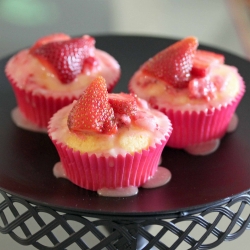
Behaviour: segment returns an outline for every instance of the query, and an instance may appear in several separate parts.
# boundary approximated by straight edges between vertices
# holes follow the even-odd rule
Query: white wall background
[[[77,35],[89,33],[117,33],[142,34],[167,37],[182,38],[186,36],[193,35],[198,37],[200,42],[230,51],[240,55],[244,55],[242,48],[233,23],[228,11],[228,0],[124,0],[75,0],[71,1],[65,0],[0,0],[0,56],[2,57],[19,49],[30,45],[38,38],[46,34],[57,32],[63,32],[73,35]]]

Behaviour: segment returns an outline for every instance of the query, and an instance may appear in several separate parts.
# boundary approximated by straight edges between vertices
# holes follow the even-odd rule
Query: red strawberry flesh
[[[32,51],[48,43],[59,41],[64,41],[69,40],[72,38],[66,34],[62,33],[54,33],[56,34],[51,34],[43,37],[37,40],[34,44],[30,49],[30,51]]]
[[[137,110],[137,104],[135,95],[123,93],[118,94],[110,93],[109,96],[109,102],[111,105],[116,115],[117,114],[131,116],[135,115],[135,114]]]
[[[142,65],[142,69],[144,73],[151,75],[172,85],[177,88],[182,87],[186,87],[188,83],[190,76],[190,72],[192,68],[194,54],[198,46],[198,40],[194,37],[188,37],[179,41],[168,47],[164,50],[155,55],[155,56]]]
[[[217,64],[223,64],[225,60],[225,59],[224,55],[208,51],[202,50],[197,50],[194,57],[193,62],[193,66],[191,72],[191,73],[193,76],[202,77],[206,76],[209,72],[211,67]]]
[[[84,36],[80,38],[74,38],[67,40],[62,40],[50,42],[44,44],[30,51],[31,54],[36,57],[48,68],[56,75],[63,84],[71,83],[76,77],[76,76],[82,72],[84,68],[84,63],[86,59],[87,63],[87,67],[90,68],[90,63],[95,64],[94,53],[95,48],[94,46],[95,42],[94,38],[88,36]]]
[[[115,120],[114,112],[108,100],[108,95],[105,78],[101,77],[97,77],[88,87],[77,101],[69,114],[68,119],[68,126],[71,131],[80,132],[92,132],[108,134],[114,134],[117,130],[117,126]]]

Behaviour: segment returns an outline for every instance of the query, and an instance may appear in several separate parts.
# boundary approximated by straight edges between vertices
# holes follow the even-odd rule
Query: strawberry
[[[36,57],[57,76],[62,83],[65,84],[72,82],[76,77],[79,74],[83,71],[85,61],[87,61],[87,67],[89,67],[92,63],[94,66],[95,60],[89,60],[94,57],[94,45],[95,41],[93,37],[88,36],[84,36],[80,38],[74,38],[67,40],[49,42],[44,44],[39,47],[35,48],[30,51],[31,54]]]
[[[142,70],[147,74],[151,75],[172,85],[175,87],[186,87],[188,83],[187,82],[190,76],[190,72],[192,68],[192,63],[195,52],[198,46],[198,40],[194,37],[188,37],[184,39],[173,44],[157,54],[152,58],[142,65]]]
[[[68,118],[68,126],[71,131],[85,131],[109,134],[112,134],[116,132],[117,128],[115,121],[114,111],[110,105],[108,99],[108,94],[105,79],[100,76],[95,79],[87,88],[77,101],[70,112]]]
[[[54,34],[48,35],[41,38],[37,40],[34,44],[30,49],[30,51],[36,50],[38,48],[45,44],[52,42],[59,41],[63,41],[70,40],[71,38],[71,37],[63,33],[56,33]]]
[[[215,53],[213,52],[202,50],[197,50],[195,53],[195,55],[193,61],[193,66],[192,68],[191,73],[193,76],[202,77],[206,76],[210,70],[211,66],[218,64],[223,64],[225,60],[225,59],[224,55]]]
[[[115,115],[117,114],[131,116],[135,115],[135,114],[137,110],[137,106],[136,97],[132,94],[121,93],[119,94],[110,93],[109,96],[109,102],[111,105],[115,113]]]

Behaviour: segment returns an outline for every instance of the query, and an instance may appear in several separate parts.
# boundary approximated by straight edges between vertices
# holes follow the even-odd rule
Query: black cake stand
[[[10,112],[16,105],[14,94],[4,74],[4,68],[9,57],[0,60],[1,73],[0,112],[1,121],[0,142],[0,216],[2,223],[0,227],[0,232],[8,234],[18,243],[24,245],[32,245],[38,249],[68,249],[73,244],[80,249],[176,249],[185,242],[187,249],[212,249],[225,240],[232,240],[240,236],[245,230],[250,228],[249,221],[249,213],[243,217],[250,205],[250,120],[249,115],[250,95],[247,91],[237,110],[239,118],[239,125],[236,131],[223,137],[219,148],[215,153],[205,156],[192,156],[181,150],[165,148],[162,155],[162,165],[170,170],[172,174],[172,179],[167,185],[153,189],[139,189],[138,195],[124,198],[99,197],[96,192],[84,190],[63,179],[57,179],[53,176],[52,169],[54,164],[59,161],[57,152],[46,134],[32,132],[21,129],[15,126],[10,117]],[[147,59],[177,40],[171,39],[141,36],[107,35],[97,35],[96,40],[96,47],[107,51],[119,61],[122,71],[121,79],[114,92],[127,92],[127,84],[134,71]],[[200,45],[200,48],[225,54],[227,64],[234,65],[238,68],[246,83],[250,82],[250,63],[244,59],[226,52]],[[28,222],[32,219],[38,227],[35,231],[31,229]],[[227,228],[220,228],[221,219],[228,219]],[[202,233],[198,238],[191,233],[198,227]],[[58,236],[55,230],[59,228],[64,232]],[[94,237],[92,243],[88,243],[88,236]],[[207,243],[208,236],[213,236],[213,240]],[[174,241],[168,241],[170,235],[174,237]],[[6,213],[11,212],[11,219]],[[150,230],[155,227],[155,234]],[[180,225],[186,223],[185,229]],[[212,220],[208,215],[214,215]]]

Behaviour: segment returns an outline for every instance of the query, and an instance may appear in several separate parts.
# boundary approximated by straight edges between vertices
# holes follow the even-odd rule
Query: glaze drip
[[[134,186],[130,186],[128,187],[120,188],[116,188],[112,189],[104,188],[97,190],[97,192],[100,196],[113,197],[127,197],[135,195],[138,193],[138,188]]]
[[[167,169],[163,167],[159,166],[156,172],[147,182],[142,185],[143,188],[154,188],[162,186],[166,184],[170,181],[172,176],[170,171]]]
[[[216,151],[218,148],[220,144],[220,139],[216,139],[209,141],[195,145],[190,146],[185,148],[184,150],[189,153],[193,155],[207,155],[212,153]],[[234,113],[230,122],[227,129],[227,133],[230,133],[235,131],[238,125],[238,116]]]
[[[47,129],[43,128],[41,128],[32,123],[25,118],[18,107],[15,107],[11,112],[11,117],[16,126],[17,126],[23,129],[35,132],[47,133]]]
[[[53,173],[56,178],[63,178],[68,179],[65,172],[61,162],[59,162],[55,164],[53,169]]]
[[[213,140],[202,143],[196,145],[192,145],[188,147],[187,146],[184,150],[190,154],[195,155],[206,155],[210,154],[214,152],[218,149],[220,142],[220,140],[218,139],[214,139],[216,140]]]
[[[164,167],[159,166],[154,176],[153,176],[141,187],[143,188],[147,188],[147,189],[159,187],[164,185],[168,183],[171,179],[171,172],[167,169]],[[105,187],[98,190],[97,191],[98,195],[108,197],[126,197],[133,196],[138,194],[138,187],[132,186],[128,186],[130,187],[121,187],[112,189],[106,188]],[[59,162],[54,165],[53,169],[53,173],[56,178],[63,178],[68,179],[65,172],[61,162]]]
[[[234,113],[230,122],[227,129],[227,132],[230,133],[235,131],[237,127],[239,122],[237,114]]]

